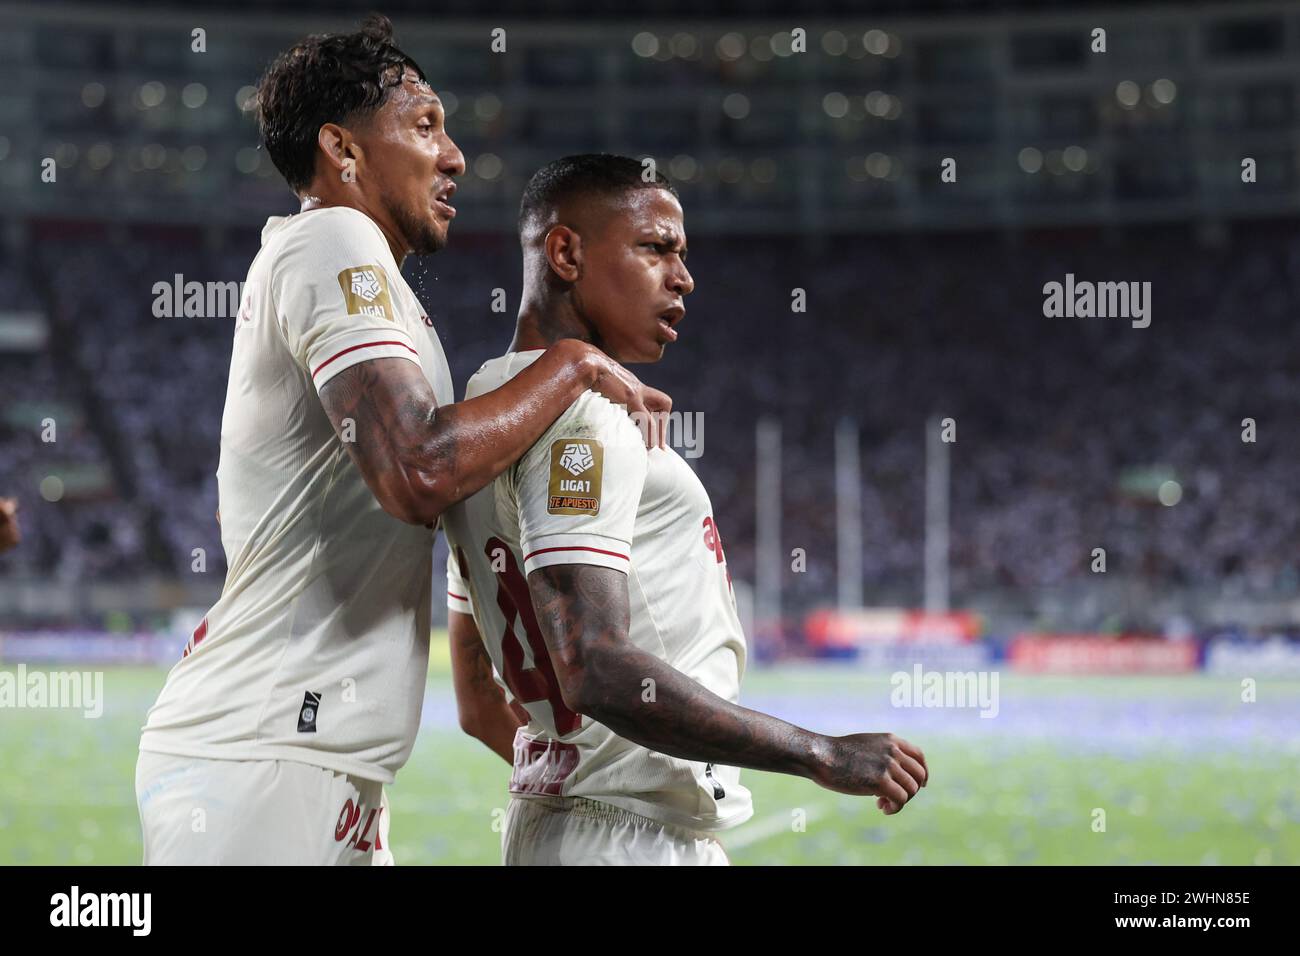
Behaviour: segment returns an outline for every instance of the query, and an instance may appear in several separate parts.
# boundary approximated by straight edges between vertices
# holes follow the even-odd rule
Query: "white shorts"
[[[136,766],[136,793],[143,834],[144,865],[392,865],[393,859],[389,846],[389,809],[383,784],[307,764],[280,760],[220,760],[177,756],[141,751]]]
[[[505,817],[502,838],[503,863],[508,866],[552,865],[729,865],[729,860],[717,839],[711,834],[664,824],[625,810],[584,798],[511,796]]]

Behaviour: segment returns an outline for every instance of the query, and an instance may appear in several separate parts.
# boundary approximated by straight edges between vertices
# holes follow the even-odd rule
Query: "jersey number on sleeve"
[[[511,691],[520,702],[529,703],[545,700],[550,703],[557,731],[563,737],[581,727],[581,716],[566,707],[559,689],[559,684],[534,612],[527,583],[519,568],[513,553],[503,542],[494,537],[486,542],[485,551],[490,562],[500,553],[504,555],[504,570],[498,572],[497,602],[506,622],[502,637],[503,677]],[[524,668],[523,649],[513,627],[517,617],[522,622],[533,657],[533,668]]]

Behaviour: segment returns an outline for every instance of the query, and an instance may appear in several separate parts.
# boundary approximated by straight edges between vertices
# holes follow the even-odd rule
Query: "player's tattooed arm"
[[[464,732],[480,740],[509,763],[513,764],[513,743],[516,730],[521,722],[509,705],[502,690],[494,678],[492,664],[472,615],[449,610],[448,619],[452,675],[460,725]]]
[[[332,378],[321,390],[321,401],[338,434],[375,497],[389,514],[409,523],[431,525],[446,508],[479,490],[522,456],[565,409],[587,389],[594,389],[646,422],[655,422],[672,407],[667,395],[647,387],[611,359],[584,343],[568,338],[553,344],[540,358],[496,390],[463,402],[440,406],[419,365],[404,359],[383,358],[357,363]],[[649,437],[654,444],[660,440],[657,432]]]
[[[877,795],[879,807],[887,813],[897,812],[929,779],[923,753],[912,745],[887,733],[827,737],[723,699],[660,659],[629,642],[629,608],[626,574],[592,565],[555,565],[534,570],[527,578],[535,610],[566,705],[640,745],[678,758],[803,776],[840,793]]]

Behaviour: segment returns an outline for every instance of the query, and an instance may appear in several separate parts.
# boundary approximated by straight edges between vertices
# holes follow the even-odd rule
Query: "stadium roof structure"
[[[455,0],[438,20],[408,3],[387,4],[402,45],[423,63],[447,105],[449,128],[471,161],[460,191],[460,231],[511,232],[522,187],[534,170],[560,154],[605,150],[652,158],[678,184],[696,233],[833,235],[859,232],[1074,226],[1286,216],[1300,214],[1300,148],[1293,135],[1300,103],[1300,6],[1279,2],[1123,6],[962,2],[876,5],[869,16],[840,3],[799,7],[798,26],[760,2],[751,16],[706,17],[709,5],[659,4],[650,19],[580,16],[577,1],[547,5],[545,22],[521,5],[505,4],[502,20]],[[250,112],[256,79],[273,56],[303,35],[355,24],[356,7],[318,3],[310,16],[279,2],[237,2],[211,14],[146,3],[133,10],[52,2],[34,8],[0,3],[0,52],[20,80],[0,102],[0,183],[10,221],[49,217],[230,226],[291,207],[291,197],[264,154]],[[507,52],[490,50],[491,30],[506,30]],[[48,160],[57,164],[57,185],[40,181]],[[1105,53],[1094,49],[1098,25],[1106,30]],[[204,32],[204,50],[191,48],[195,29]]]

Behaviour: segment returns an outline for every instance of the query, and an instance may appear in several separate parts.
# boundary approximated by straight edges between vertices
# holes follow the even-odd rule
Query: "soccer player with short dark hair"
[[[229,569],[224,588],[171,671],[142,733],[136,781],[146,863],[369,863],[391,861],[384,791],[412,750],[421,715],[430,631],[431,552],[438,519],[450,505],[483,487],[521,456],[571,403],[590,388],[637,414],[666,410],[669,402],[592,346],[572,339],[557,340],[526,373],[470,401],[455,404],[448,366],[433,324],[399,271],[403,258],[443,248],[455,211],[452,201],[465,160],[445,128],[443,106],[415,61],[394,45],[388,20],[373,16],[356,33],[310,36],[274,61],[258,86],[258,115],[265,148],[302,204],[300,213],[267,221],[236,322],[218,470],[220,525]]]
[[[714,834],[751,816],[750,794],[739,782],[739,767],[802,775],[833,791],[877,796],[880,810],[895,814],[929,781],[922,751],[887,732],[827,737],[737,704],[747,649],[709,496],[694,472],[671,448],[644,448],[628,418],[601,396],[586,392],[493,484],[447,511],[444,525],[453,550],[447,573],[453,672],[462,726],[514,765],[502,839],[506,864],[726,864],[727,858]],[[663,177],[647,179],[636,159],[602,154],[566,157],[538,171],[526,189],[520,215],[524,292],[511,351],[481,367],[466,389],[471,398],[525,374],[561,338],[584,339],[623,363],[657,361],[677,335],[694,282],[686,266],[687,246],[681,202]],[[508,696],[493,683],[496,671]]]

